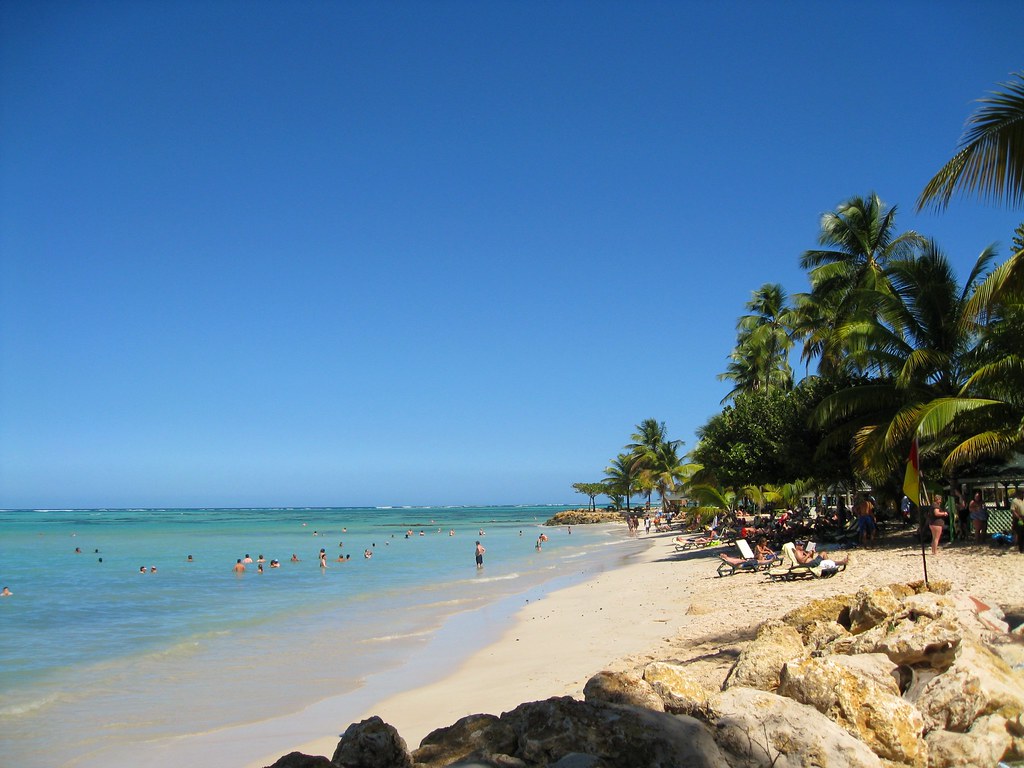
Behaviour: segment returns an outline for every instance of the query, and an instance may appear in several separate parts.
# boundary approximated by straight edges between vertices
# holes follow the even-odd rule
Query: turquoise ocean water
[[[129,746],[206,732],[294,712],[315,701],[364,688],[376,673],[399,667],[428,642],[448,619],[507,600],[581,579],[606,568],[638,547],[619,525],[545,529],[539,525],[562,507],[513,506],[469,508],[28,510],[0,511],[0,587],[8,586],[15,596],[0,600],[0,750],[5,764],[27,767],[89,765]],[[503,627],[477,627],[448,661],[493,639]],[[262,575],[253,562],[242,575],[231,568],[245,554],[266,559]],[[478,537],[487,548],[484,570],[475,569],[472,550]],[[538,553],[534,545],[541,531],[551,538]],[[318,567],[319,549],[326,549],[328,568]],[[282,561],[279,570],[268,567],[272,558]],[[337,563],[338,554],[352,555],[347,563]],[[449,669],[426,670],[438,678]]]

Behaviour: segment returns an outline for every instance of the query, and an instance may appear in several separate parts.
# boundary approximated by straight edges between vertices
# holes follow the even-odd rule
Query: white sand
[[[676,553],[670,534],[651,537],[652,545],[637,561],[523,606],[516,615],[514,625],[498,641],[471,656],[453,674],[438,682],[403,692],[371,705],[360,717],[336,722],[333,731],[313,740],[302,739],[303,728],[291,730],[297,738],[289,744],[283,741],[287,734],[277,729],[275,740],[283,745],[249,767],[266,766],[291,750],[331,756],[346,725],[375,714],[397,728],[412,750],[428,732],[474,713],[500,714],[524,702],[565,694],[580,698],[586,681],[599,670],[629,668],[655,658],[688,662],[694,672],[718,686],[725,670],[762,621],[778,616],[811,599],[922,578],[922,552],[905,537],[894,538],[873,549],[854,551],[852,564],[846,571],[830,579],[769,583],[762,574],[741,573],[725,578],[716,577],[717,556],[724,548]],[[1024,611],[1024,554],[958,544],[928,558],[929,579],[951,581],[955,590],[963,590],[1018,616]],[[320,722],[331,716],[321,708],[315,719]]]

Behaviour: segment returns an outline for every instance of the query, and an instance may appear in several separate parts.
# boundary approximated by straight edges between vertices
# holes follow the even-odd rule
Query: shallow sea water
[[[532,589],[583,578],[609,566],[636,546],[615,526],[540,529],[539,525],[562,507],[486,507],[482,508],[0,511],[0,586],[9,586],[15,596],[0,600],[0,748],[5,764],[33,767],[83,765],[128,745],[195,734],[293,712],[314,701],[360,689],[371,676],[400,665],[432,639],[449,617],[482,609]],[[466,651],[496,636],[499,627],[480,627],[465,639]],[[262,575],[252,563],[242,575],[231,572],[236,559],[248,554],[266,559]],[[477,538],[486,545],[485,568],[478,573],[472,558]],[[551,536],[540,553],[533,548],[541,530]],[[327,551],[328,568],[320,569],[317,556],[321,547]],[[348,563],[336,563],[339,553],[352,555]],[[269,568],[272,557],[281,560],[281,568]],[[139,574],[141,565],[158,572]],[[444,670],[424,670],[439,677]]]

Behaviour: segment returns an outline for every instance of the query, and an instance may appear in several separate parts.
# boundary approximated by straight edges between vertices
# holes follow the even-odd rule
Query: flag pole
[[[930,536],[930,528],[926,525],[927,515],[924,511],[928,502],[928,493],[922,477],[920,481],[921,495],[925,501],[923,504],[919,503],[919,510],[921,514],[922,523],[926,523],[921,528],[927,529]],[[927,568],[926,548],[927,542],[926,538],[922,537],[921,541],[922,553],[922,559],[924,575],[924,582],[926,590],[930,590]]]

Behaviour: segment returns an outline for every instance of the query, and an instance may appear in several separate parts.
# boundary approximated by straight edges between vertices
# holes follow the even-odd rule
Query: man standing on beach
[[[1024,489],[1019,484],[1016,489],[1015,496],[1011,501],[1012,520],[1013,528],[1017,538],[1018,551],[1024,554]]]
[[[483,556],[486,550],[482,545],[478,539],[475,546],[475,557],[476,565],[477,569],[483,569]]]

